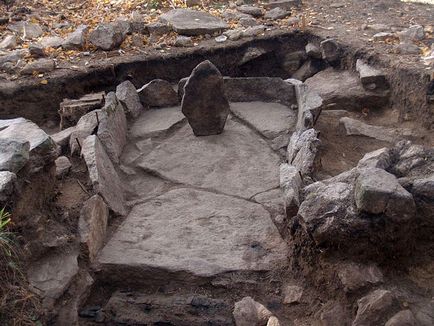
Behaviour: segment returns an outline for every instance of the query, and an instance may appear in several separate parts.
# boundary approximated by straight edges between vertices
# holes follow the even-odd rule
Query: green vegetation
[[[34,325],[39,323],[37,318],[38,314],[39,299],[28,289],[28,285],[25,277],[22,272],[19,262],[19,255],[17,243],[15,241],[15,234],[9,230],[12,222],[11,214],[4,209],[0,209],[0,325]]]

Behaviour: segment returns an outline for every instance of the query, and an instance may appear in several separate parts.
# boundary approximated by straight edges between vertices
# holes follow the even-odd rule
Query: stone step
[[[186,282],[212,278],[228,273],[238,273],[242,274],[271,271],[286,265],[287,248],[268,212],[261,205],[234,197],[186,188],[180,188],[168,192],[147,202],[135,206],[122,224],[100,253],[97,259],[101,269],[101,279],[124,283],[166,282],[170,279]]]

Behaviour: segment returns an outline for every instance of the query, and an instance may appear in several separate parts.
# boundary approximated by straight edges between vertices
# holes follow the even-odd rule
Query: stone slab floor
[[[196,277],[212,277],[230,272],[257,272],[268,271],[284,266],[287,259],[287,248],[274,221],[282,220],[283,210],[279,196],[279,166],[281,158],[271,147],[272,140],[279,136],[288,137],[295,122],[295,113],[279,103],[231,103],[233,115],[228,118],[224,132],[216,136],[196,137],[180,112],[180,108],[154,109],[145,112],[130,126],[129,141],[121,158],[124,184],[132,210],[100,253],[98,260],[103,271],[115,277],[126,278],[129,271],[146,273],[147,278],[158,278],[159,273],[181,274]],[[276,124],[264,123],[260,115],[270,121],[276,120]]]

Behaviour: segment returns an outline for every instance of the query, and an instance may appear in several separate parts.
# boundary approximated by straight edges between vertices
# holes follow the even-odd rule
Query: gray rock
[[[156,23],[151,23],[147,25],[147,28],[151,37],[152,40],[155,40],[160,37],[168,33],[172,30],[171,26],[169,26],[167,22],[161,23],[163,22],[154,22]]]
[[[242,5],[238,7],[237,6],[237,10],[242,13],[250,15],[254,17],[259,17],[263,16],[263,12],[262,9],[254,6],[248,5]]]
[[[61,129],[76,125],[81,117],[87,113],[93,110],[102,108],[104,104],[105,100],[105,92],[100,92],[98,93],[91,93],[84,96],[78,99],[65,99],[60,103],[60,107],[58,111],[61,119],[60,124]]]
[[[420,25],[413,25],[408,28],[402,31],[397,33],[399,38],[402,43],[407,42],[416,41],[420,41],[424,39],[425,35],[424,27]]]
[[[392,158],[390,149],[386,148],[381,148],[377,150],[366,154],[365,154],[361,160],[359,161],[357,166],[360,168],[369,167],[378,168],[386,170],[390,167],[392,162]]]
[[[395,302],[395,298],[393,294],[387,290],[379,289],[370,293],[364,297],[358,300],[358,308],[356,317],[352,323],[352,326],[381,325],[387,320],[387,317],[393,309]]]
[[[16,36],[14,35],[6,35],[0,43],[0,49],[12,49],[16,47],[17,43]]]
[[[262,34],[266,30],[266,26],[264,25],[255,25],[257,26],[253,26],[249,27],[243,31],[243,37],[254,37]]]
[[[315,44],[310,42],[306,45],[305,50],[307,55],[312,58],[317,59],[321,59],[322,57],[321,49]]]
[[[384,170],[376,168],[366,168],[360,170],[360,174],[356,181],[355,188],[355,199],[357,208],[361,211],[373,214],[384,214],[388,217],[394,220],[399,221],[407,220],[414,216],[416,209],[412,195],[399,184],[397,178]]]
[[[61,178],[67,174],[70,170],[72,165],[68,158],[64,156],[60,156],[55,160],[56,170],[56,176],[59,178]]]
[[[322,111],[322,107],[323,103],[322,99],[316,92],[309,90],[308,86],[300,81],[295,79],[289,79],[285,81],[294,87],[297,99],[298,113],[296,130],[303,131],[314,127],[314,125]]]
[[[125,205],[124,194],[119,177],[103,146],[95,135],[91,135],[84,140],[82,146],[82,156],[83,156],[89,171],[89,177],[96,192],[102,196],[102,197],[113,212],[119,215],[125,215],[127,211]]]
[[[381,71],[373,67],[368,65],[359,58],[356,62],[356,70],[359,72],[360,80],[364,88],[371,90],[376,89],[387,89],[388,85],[385,74]]]
[[[243,56],[239,62],[239,65],[242,65],[258,58],[270,52],[261,47],[248,47],[245,51]]]
[[[40,294],[43,298],[43,303],[46,308],[51,307],[57,299],[61,297],[73,280],[79,270],[77,259],[78,254],[74,252],[69,253],[63,253],[51,255],[38,260],[32,264],[28,270],[28,279],[35,292]]]
[[[305,81],[316,74],[322,69],[321,63],[314,59],[309,59],[291,76],[294,80],[295,79],[302,81]]]
[[[241,29],[236,29],[232,30],[229,30],[224,32],[224,33],[222,34],[227,36],[229,40],[235,41],[238,40],[243,37],[243,30]]]
[[[279,7],[276,7],[267,12],[264,16],[265,19],[269,19],[274,20],[282,19],[290,15],[291,13],[287,10],[283,9]]]
[[[15,140],[5,138],[7,139],[0,139],[0,171],[10,171],[16,173],[22,169],[26,164],[28,162],[29,158],[30,143],[27,141]]]
[[[134,85],[130,81],[126,81],[116,86],[116,96],[119,101],[124,105],[125,112],[128,118],[135,119],[142,113],[143,109],[143,105],[141,104],[139,96]]]
[[[171,131],[182,123],[185,119],[185,118],[180,109],[180,107],[170,107],[172,108],[151,109],[144,112],[134,123],[130,128],[129,133],[130,137],[137,138],[141,138],[145,139],[147,138],[165,136]]]
[[[281,79],[276,77],[239,77],[241,78],[224,77],[224,89],[226,96],[230,102],[253,102],[257,101],[266,102],[276,102],[288,106],[296,103],[296,99],[294,87]]]
[[[218,134],[222,133],[229,113],[229,103],[225,95],[224,90],[223,77],[216,67],[209,61],[204,61],[194,68],[184,88],[184,94],[181,105],[183,114],[185,115],[196,136],[205,136]]]
[[[12,123],[6,128],[0,131],[0,139],[8,139],[20,142],[30,142],[29,167],[29,171],[32,173],[37,172],[45,166],[53,162],[58,157],[58,150],[57,146],[51,138],[41,129],[31,121],[25,120],[24,122]]]
[[[20,34],[23,38],[28,39],[32,39],[37,38],[43,34],[43,31],[41,27],[37,24],[27,22],[23,21],[18,21],[8,26],[8,29],[16,33]]]
[[[79,25],[76,30],[68,35],[64,41],[62,45],[63,48],[67,50],[75,49],[79,49],[79,50],[83,48],[85,44],[88,31],[88,27],[85,25]]]
[[[164,80],[160,79],[155,79],[145,85],[141,88],[137,90],[141,101],[144,105],[152,107],[170,107],[178,105],[179,102],[177,94],[170,83]]]
[[[297,131],[292,134],[290,141],[288,145],[287,155],[288,163],[295,166],[300,172],[304,176],[310,176],[314,172],[315,166],[316,157],[319,149],[320,143],[319,139],[317,137],[317,132],[313,129],[309,129],[304,131]]]
[[[131,19],[130,23],[131,27],[131,31],[132,33],[145,34],[149,32],[144,22],[145,18],[139,11],[133,11],[131,14]]]
[[[107,93],[105,100],[105,106],[100,111],[97,135],[99,139],[104,146],[108,155],[113,163],[118,163],[121,154],[126,143],[127,123],[125,113],[114,92]]]
[[[373,91],[364,89],[360,81],[358,74],[348,71],[340,71],[332,68],[327,69],[319,72],[312,77],[307,79],[305,82],[308,87],[319,94],[323,100],[324,108],[331,109],[360,110],[364,108],[368,108],[377,109],[383,107],[388,103],[389,97],[388,91],[379,90]]]
[[[283,215],[284,213],[284,207],[282,201],[282,193],[281,189],[273,189],[259,194],[253,197],[253,200],[258,203],[259,203],[265,207],[271,214],[278,215],[276,214]],[[276,220],[276,216],[274,219]]]
[[[27,121],[26,119],[19,117],[21,118],[7,119],[0,119],[0,131],[14,124],[22,123]]]
[[[161,21],[170,25],[173,29],[173,30],[182,35],[192,36],[199,35],[212,34],[217,32],[221,32],[227,29],[228,25],[222,20],[207,13],[190,9],[173,9],[159,17]]]
[[[368,29],[378,32],[384,32],[392,30],[390,29],[392,28],[388,25],[384,24],[369,24],[364,26]]]
[[[307,56],[305,51],[297,51],[293,52],[285,53],[283,57],[281,59],[281,68],[287,73],[292,76],[301,66],[307,59]]]
[[[233,197],[189,188],[182,188],[169,191],[162,195],[144,203],[136,205],[97,257],[104,273],[122,282],[131,273],[147,273],[147,280],[154,278],[161,279],[161,273],[181,273],[184,281],[197,277],[212,277],[229,272],[233,273],[244,272],[267,271],[286,264],[286,245],[270,218],[269,214],[261,205]]]
[[[0,203],[6,203],[11,197],[14,193],[16,189],[16,183],[17,177],[14,173],[7,171],[0,171]]]
[[[248,17],[241,17],[239,21],[239,24],[244,27],[249,27],[256,26],[260,24],[256,19],[250,16]]]
[[[150,171],[172,181],[233,195],[248,198],[279,186],[279,157],[271,149],[266,142],[259,137],[256,133],[236,122],[229,120],[226,125],[225,132],[219,135],[206,137],[195,137],[189,126],[185,126],[156,148],[147,156],[142,158],[138,165],[147,171]]]
[[[300,204],[300,190],[302,185],[302,181],[299,170],[292,165],[286,163],[280,164],[280,189],[282,189],[285,208],[286,216],[291,218],[297,214]]]
[[[28,51],[23,49],[19,49],[12,51],[4,55],[0,56],[0,67],[2,67],[7,63],[11,63],[15,64],[19,62],[22,58],[23,59],[26,54],[28,54]]]
[[[23,75],[31,75],[34,73],[45,73],[53,71],[55,68],[55,61],[51,59],[47,59],[43,58],[30,63],[29,63],[22,69],[20,73]]]
[[[84,203],[80,213],[79,226],[80,241],[91,262],[94,262],[97,255],[104,243],[106,236],[107,226],[109,215],[109,210],[102,198],[98,195],[94,195],[85,202]]]
[[[233,114],[251,126],[267,138],[274,139],[278,136],[288,134],[295,129],[296,115],[294,111],[283,105],[276,103],[250,102],[237,102],[235,103],[231,103],[230,107]]]
[[[281,324],[278,319],[277,317],[273,316],[271,316],[268,321],[266,326],[281,326]]]
[[[358,120],[347,117],[343,117],[339,120],[339,124],[344,131],[347,136],[355,135],[358,136],[363,136],[377,139],[386,142],[394,142],[405,136],[403,135],[408,135],[412,133],[411,129],[400,128],[402,129],[397,129],[371,125],[366,124]]]
[[[30,44],[28,49],[30,54],[33,58],[41,58],[46,56],[44,49],[41,45],[35,44]]]
[[[413,181],[412,192],[414,195],[420,197],[425,198],[429,200],[433,200],[434,198],[434,174],[430,174],[432,175],[427,176],[424,178],[417,179]]]
[[[412,312],[408,309],[407,310],[403,310],[397,313],[391,318],[386,322],[385,326],[414,326],[418,325],[418,323],[415,318]]]
[[[64,44],[65,40],[62,38],[58,36],[46,36],[48,37],[43,37],[40,42],[41,46],[44,48],[58,48],[62,46]]]
[[[70,149],[71,155],[75,154],[76,152],[80,152],[82,144],[85,138],[94,133],[98,125],[99,115],[101,115],[101,109],[97,110],[94,110],[82,116],[79,120],[74,130],[70,133],[69,142]]]
[[[235,303],[233,314],[235,321],[235,326],[253,326],[266,325],[270,317],[272,317],[272,313],[266,308],[261,304],[255,301],[250,297],[244,297],[243,299]]]
[[[400,44],[396,46],[396,50],[399,54],[408,55],[419,55],[421,51],[421,49],[416,45],[412,43],[403,42],[405,43],[400,43]]]
[[[283,287],[283,294],[284,298],[283,299],[283,303],[286,304],[300,303],[302,298],[304,289],[302,287],[295,285],[290,285]]]
[[[228,39],[226,35],[220,35],[216,37],[215,36],[215,40],[217,43],[221,43],[225,42]]]
[[[392,39],[394,38],[394,34],[389,32],[380,32],[373,35],[373,40],[376,41],[386,41],[388,39]]]
[[[89,41],[95,46],[99,49],[106,50],[104,51],[109,51],[119,47],[125,39],[126,34],[124,34],[125,31],[123,30],[122,25],[115,23],[102,23],[97,26],[89,35]]]
[[[192,47],[194,44],[192,39],[190,38],[192,37],[184,36],[177,36],[175,40],[175,41],[174,45],[177,47]]]
[[[322,58],[330,63],[334,63],[338,61],[340,59],[341,55],[341,48],[337,41],[333,39],[326,39],[320,43],[320,49],[322,54]]]
[[[364,226],[363,221],[358,220],[354,203],[353,188],[350,184],[342,182],[336,182],[328,184],[329,185],[318,182],[311,186],[308,192],[298,211],[298,216],[303,229],[310,234],[317,245],[328,244],[339,244],[348,243],[348,236],[344,230],[350,229],[354,232]]]
[[[290,10],[295,8],[293,7],[298,7],[301,5],[302,1],[300,0],[269,0],[268,2],[264,4],[264,8],[271,9],[279,7],[280,8]]]
[[[345,263],[337,267],[338,269],[338,276],[341,282],[344,287],[344,292],[351,292],[365,287],[368,285],[374,285],[383,282],[383,275],[380,269],[375,265],[365,265],[357,264],[352,262],[350,263]]]

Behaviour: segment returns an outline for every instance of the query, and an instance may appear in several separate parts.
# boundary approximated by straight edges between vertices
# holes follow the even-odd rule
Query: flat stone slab
[[[223,20],[222,20],[205,12],[198,11],[190,9],[174,9],[160,16],[161,21],[170,25],[177,33],[190,36],[199,35],[212,34],[216,32],[221,32],[229,27]]]
[[[294,130],[297,118],[296,113],[288,107],[278,103],[250,102],[239,102],[237,103],[231,103],[231,110],[235,116],[246,122],[267,138],[273,139],[282,134],[285,134]]]
[[[190,127],[186,126],[182,128],[171,137],[156,148],[148,155],[139,161],[138,166],[154,173],[166,179],[176,182],[218,191],[228,194],[249,198],[261,192],[279,187],[279,158],[263,140],[251,130],[239,123],[229,120],[222,134],[203,137],[195,137]]]
[[[129,133],[131,137],[136,138],[145,138],[156,137],[164,135],[171,130],[171,128],[177,125],[185,120],[185,117],[182,113],[180,107],[172,107],[168,108],[152,109],[143,112],[137,120],[130,129]]]
[[[370,91],[364,89],[357,73],[336,70],[331,67],[316,74],[312,77],[307,79],[305,83],[312,90],[318,93],[323,100],[324,108],[331,109],[360,110],[360,109],[367,108],[373,109],[383,107],[388,103],[389,95],[388,91]]]
[[[228,272],[257,271],[268,271],[286,263],[287,248],[277,229],[271,220],[268,212],[260,205],[230,196],[184,188],[173,190],[148,202],[135,206],[126,219],[100,253],[98,260],[103,270],[112,276],[122,278],[128,277],[128,271],[152,278],[150,271],[154,271],[157,278],[163,272],[185,272],[196,277],[209,277]]]

